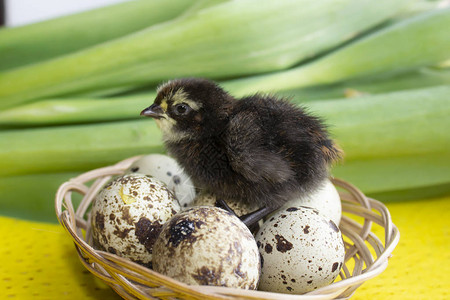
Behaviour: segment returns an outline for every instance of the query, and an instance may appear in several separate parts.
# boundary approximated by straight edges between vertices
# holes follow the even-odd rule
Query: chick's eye
[[[183,103],[184,104],[179,104],[175,106],[175,113],[180,115],[187,114],[189,112],[190,108],[188,105]]]

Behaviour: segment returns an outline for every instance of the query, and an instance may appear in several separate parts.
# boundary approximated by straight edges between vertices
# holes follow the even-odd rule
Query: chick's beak
[[[161,106],[160,106],[157,104],[152,104],[152,105],[148,107],[141,111],[140,115],[154,118],[158,119],[163,117],[164,111]]]

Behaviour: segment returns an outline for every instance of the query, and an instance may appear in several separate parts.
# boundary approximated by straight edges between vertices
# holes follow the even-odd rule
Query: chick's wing
[[[283,156],[267,147],[267,139],[261,126],[256,113],[242,112],[233,116],[230,121],[226,132],[225,141],[229,161],[234,171],[240,174],[250,181],[256,182],[265,181],[273,183],[280,183],[288,180],[295,173],[290,167],[289,163],[284,160]]]

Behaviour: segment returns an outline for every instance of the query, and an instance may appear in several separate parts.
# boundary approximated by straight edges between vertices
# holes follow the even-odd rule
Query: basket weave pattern
[[[386,269],[390,255],[399,241],[399,233],[397,227],[393,224],[388,210],[381,202],[367,197],[353,185],[338,179],[332,179],[333,184],[338,187],[342,203],[343,215],[339,226],[344,237],[346,252],[345,262],[340,273],[340,279],[332,284],[302,295],[294,295],[211,286],[190,286],[160,274],[116,255],[94,249],[91,245],[89,214],[90,204],[104,184],[110,180],[112,176],[121,175],[138,157],[133,157],[110,166],[87,172],[62,184],[57,191],[55,203],[58,220],[73,239],[78,256],[85,268],[109,285],[121,296],[126,299],[275,299],[296,299],[300,300],[309,299],[348,299],[362,283],[378,275]],[[384,238],[383,243],[371,230],[374,223],[384,228]],[[72,204],[72,195],[73,191],[84,196],[77,208]]]

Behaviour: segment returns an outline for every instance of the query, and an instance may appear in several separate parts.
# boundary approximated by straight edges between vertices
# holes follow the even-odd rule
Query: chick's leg
[[[256,233],[259,228],[258,222],[263,218],[279,208],[277,207],[269,206],[265,206],[258,209],[250,213],[240,216],[237,215],[231,207],[230,208],[224,199],[218,198],[215,203],[215,206],[223,209],[231,213],[236,216],[249,228],[252,233]]]
[[[242,220],[243,217],[247,218],[251,217],[250,215],[254,213],[250,213],[242,216],[237,215],[234,211],[223,199],[219,198],[217,198],[215,204],[215,206],[223,209],[229,212],[237,217],[248,227],[250,231],[254,234],[259,230],[259,226],[258,221],[262,218],[256,219],[258,218],[249,219],[248,221],[252,223],[251,224],[247,223]],[[257,220],[254,222],[252,221]]]
[[[239,217],[234,211],[223,199],[219,198],[217,198],[215,204],[215,206],[223,209],[231,213],[239,218]]]
[[[249,228],[255,225],[256,224],[263,218],[276,210],[279,207],[268,206],[264,206],[250,213],[243,215],[239,217],[244,224]]]

